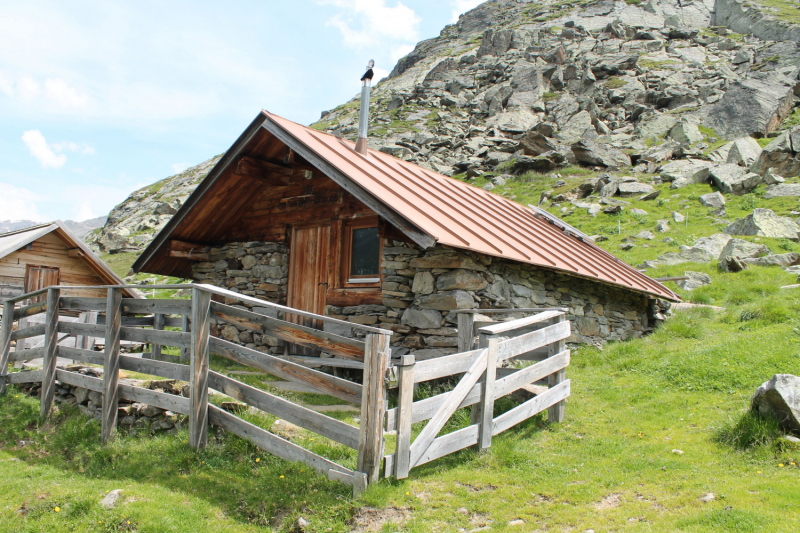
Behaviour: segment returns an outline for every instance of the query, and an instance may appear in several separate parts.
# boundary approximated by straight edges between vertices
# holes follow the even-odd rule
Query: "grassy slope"
[[[231,435],[213,440],[208,450],[198,455],[187,450],[185,432],[153,438],[121,437],[108,447],[99,446],[99,425],[66,411],[44,428],[37,424],[38,402],[13,390],[0,400],[0,531],[266,531],[272,529],[290,531],[298,515],[312,522],[307,531],[350,531],[348,520],[364,506],[408,508],[411,518],[402,527],[386,525],[385,531],[453,531],[486,525],[502,531],[509,520],[522,518],[526,525],[511,530],[682,531],[800,531],[800,516],[792,510],[800,498],[800,449],[780,448],[770,443],[743,449],[724,443],[745,432],[737,427],[754,388],[777,372],[800,374],[800,291],[778,289],[796,279],[778,268],[753,268],[738,274],[722,274],[712,265],[689,264],[663,268],[650,274],[675,275],[688,269],[709,272],[714,283],[684,297],[728,308],[716,314],[706,310],[680,313],[652,336],[628,342],[576,350],[568,374],[573,388],[564,425],[547,426],[540,417],[495,438],[491,449],[478,457],[468,450],[414,470],[409,481],[384,481],[353,502],[346,488],[309,473],[308,467],[281,462]],[[692,244],[694,238],[718,232],[695,198],[710,189],[699,185],[676,191],[663,190],[662,201],[635,203],[650,213],[647,217],[589,217],[580,209],[566,220],[588,233],[609,236],[603,246],[634,264],[678,248],[656,239],[624,253],[617,250],[622,238],[651,227],[685,201],[690,207],[689,224],[666,234],[681,244]],[[531,204],[558,178],[531,176],[497,191]],[[763,200],[759,194],[729,200],[730,219],[760,205],[784,214],[797,207],[797,200]],[[302,444],[350,466],[355,458],[351,452],[304,433]],[[109,512],[96,505],[106,491],[124,488],[124,503]],[[775,251],[800,250],[796,243],[761,239]],[[299,395],[301,403],[328,403],[324,397]],[[459,411],[448,430],[464,425],[467,414]],[[711,491],[718,499],[704,504],[698,498]],[[249,376],[244,380],[256,386],[267,377]],[[267,428],[273,418],[263,417],[252,421]],[[216,361],[214,367],[227,371],[239,368]],[[564,175],[571,187],[583,178]],[[352,422],[352,415],[340,412],[335,417]],[[510,401],[498,402],[498,412],[509,407]]]

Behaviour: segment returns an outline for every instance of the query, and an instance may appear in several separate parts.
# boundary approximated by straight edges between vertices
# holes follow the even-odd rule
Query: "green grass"
[[[127,276],[133,264],[140,254],[133,252],[129,253],[107,254],[101,254],[100,257],[118,276],[123,277]]]
[[[753,3],[762,5],[771,9],[764,11],[767,13],[775,16],[779,19],[794,24],[800,24],[800,8],[797,3],[790,0],[755,0]]]

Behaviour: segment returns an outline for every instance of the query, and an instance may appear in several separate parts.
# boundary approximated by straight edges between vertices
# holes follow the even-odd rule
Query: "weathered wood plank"
[[[60,321],[58,327],[58,331],[61,333],[66,333],[70,335],[90,335],[97,338],[104,338],[106,331],[105,325],[93,324],[88,324],[77,322],[70,322]]]
[[[364,331],[392,335],[391,331],[373,327],[358,324],[312,313],[307,312],[245,295],[240,294],[232,291],[205,284],[199,284],[194,286],[195,287],[217,295],[252,304],[256,306],[273,308],[281,312],[288,313],[334,324],[343,325]],[[180,314],[178,313],[169,313],[172,314]]]
[[[186,365],[157,361],[122,355],[120,358],[120,369],[133,371],[149,375],[188,382],[190,379],[190,368]]]
[[[37,348],[32,348],[26,349],[22,351],[11,353],[8,357],[8,362],[27,361],[34,359],[42,358],[45,353],[45,347],[41,347]]]
[[[571,353],[567,350],[548,359],[516,371],[496,380],[494,396],[495,400],[511,393],[526,385],[540,381],[556,371],[569,365]],[[417,423],[428,419],[434,415],[450,393],[450,391],[418,401],[413,404],[412,423]],[[477,383],[457,408],[467,407],[476,403],[481,399],[483,387],[482,383]],[[386,431],[398,430],[398,408],[387,410],[386,419]]]
[[[367,473],[368,483],[377,482],[380,474],[380,465],[384,449],[383,425],[386,397],[386,389],[384,380],[391,352],[390,343],[390,334],[369,333],[366,338],[361,409],[361,425],[358,443],[358,450],[357,471]]]
[[[58,346],[58,357],[60,357],[84,363],[103,365],[105,361],[104,353],[96,351],[62,346]]]
[[[345,474],[353,475],[353,471],[305,449],[291,442],[266,431],[235,416],[215,406],[211,405],[209,409],[210,422],[219,427],[244,439],[249,440],[262,449],[285,460],[294,462],[301,461],[326,476],[330,470]],[[341,480],[346,482],[346,478],[342,477]]]
[[[473,445],[478,444],[480,425],[475,424],[436,438],[419,460],[415,466],[419,466]]]
[[[314,348],[350,359],[359,361],[363,360],[364,348],[364,342],[296,324],[215,302],[212,302],[212,315],[216,318],[241,327],[262,333],[309,348]]]
[[[26,327],[23,329],[19,329],[11,333],[11,340],[17,340],[40,336],[45,335],[45,324],[41,324],[33,326]]]
[[[414,355],[403,355],[397,368],[398,378],[398,415],[396,449],[395,455],[397,459],[393,474],[398,479],[407,478],[411,467],[410,462],[410,452],[413,404],[415,361]]]
[[[281,356],[280,358],[288,361],[297,363],[310,368],[324,367],[345,368],[363,370],[364,366],[363,362],[343,358],[325,357],[301,356],[290,355],[288,356]]]
[[[7,375],[7,383],[12,384],[38,382],[42,382],[43,372],[44,371],[38,370],[34,371],[29,371],[17,372],[11,373]]]
[[[471,367],[476,357],[480,356],[482,349],[478,349],[469,351],[417,362],[416,364],[415,379],[417,383],[431,380],[456,374],[463,373]]]
[[[510,321],[499,323],[481,328],[477,333],[488,335],[513,335],[514,331],[534,325],[549,321],[555,317],[564,314],[560,311],[547,311],[532,316]]]
[[[211,371],[209,375],[209,387],[287,421],[352,448],[357,449],[359,430],[353,426],[266,392],[244,384],[221,374]]]
[[[548,421],[551,423],[562,423],[565,415],[565,401],[560,401],[548,409]],[[561,369],[548,377],[548,386],[555,387],[566,380],[566,370]],[[559,339],[557,343],[551,345],[551,353],[557,353],[563,351],[565,347],[565,339]],[[558,325],[565,325],[569,328],[569,323],[564,315],[562,315],[552,320]]]
[[[474,335],[474,314],[462,313],[458,315],[458,352],[461,353],[469,351],[473,349]]]
[[[188,300],[156,299],[133,299],[125,298],[123,301],[123,312],[127,313],[150,314],[154,314],[159,313],[169,315],[187,314],[191,312],[191,305],[192,301]],[[196,287],[192,285],[180,285],[175,287],[185,288]],[[140,289],[149,289],[152,287],[143,287]]]
[[[318,393],[325,394],[344,400],[357,405],[361,404],[362,386],[356,383],[308,368],[302,365],[295,363],[224,340],[212,337],[210,342],[212,352],[247,366],[253,367],[284,379],[309,384],[315,388]]]
[[[101,420],[101,440],[106,443],[116,430],[119,394],[118,386],[119,382],[120,356],[120,337],[122,312],[121,308],[123,295],[121,289],[109,289],[107,299],[105,334],[104,332],[105,344],[103,383],[104,387]]]
[[[498,434],[531,417],[561,401],[568,397],[570,393],[570,381],[566,380],[551,388],[546,392],[510,410],[496,418],[493,423],[493,434]]]
[[[483,349],[479,355],[475,358],[473,363],[459,382],[422,431],[417,437],[411,447],[411,463],[412,467],[417,465],[417,461],[422,457],[439,432],[486,370],[486,362],[488,353],[488,349]]]
[[[153,318],[153,330],[160,331],[164,330],[165,324],[165,318],[166,318],[164,314],[155,314]],[[152,359],[159,361],[161,360],[162,350],[162,345],[153,342],[151,352]]]
[[[27,317],[46,312],[47,308],[46,300],[45,300],[26,306],[21,307],[13,311],[13,318],[15,321],[21,318]],[[35,293],[40,294],[47,291],[49,289],[43,289]]]
[[[59,382],[74,386],[80,387],[97,392],[102,394],[104,391],[103,379],[68,371],[61,369],[56,369],[56,375]]]
[[[208,423],[208,382],[209,364],[210,314],[211,296],[209,292],[196,288],[192,288],[191,312],[192,320],[190,366],[190,396],[191,404],[189,426],[189,443],[191,447],[198,449],[203,448],[207,445]]]
[[[483,388],[480,402],[475,405],[480,405],[479,416],[479,420],[480,428],[478,440],[478,449],[486,449],[491,446],[491,433],[494,408],[496,368],[498,349],[498,338],[488,339],[487,348],[487,357],[486,370],[483,379]]]
[[[190,414],[190,399],[184,397],[128,385],[119,384],[119,398],[155,406],[160,408],[182,414]]]
[[[62,297],[60,305],[61,309],[65,310],[88,311],[105,311],[106,307],[106,298],[78,297]]]
[[[503,361],[545,346],[567,339],[571,333],[569,321],[566,320],[538,330],[505,340],[500,341],[498,348],[498,360]],[[562,352],[564,348],[557,350]]]
[[[51,288],[47,291],[45,323],[46,327],[44,353],[42,369],[43,373],[41,394],[40,415],[42,419],[46,418],[51,409],[55,393],[55,379],[57,356],[58,328],[59,324],[58,306],[60,295],[60,290]]]
[[[11,337],[12,333],[14,318],[13,318],[15,306],[14,302],[6,301],[3,305],[3,311],[2,322],[0,322],[0,395],[5,391],[7,381],[6,377],[8,374],[8,368],[10,360]]]
[[[181,318],[181,322],[180,326],[183,333],[190,333],[190,318],[188,314],[184,314]],[[189,349],[184,347],[180,349],[180,362],[185,363],[189,361]]]
[[[162,345],[178,347],[181,348],[186,347],[190,347],[192,340],[191,334],[187,333],[172,331],[162,331],[134,328],[126,328],[121,328],[120,337],[122,340],[143,343],[158,343]]]

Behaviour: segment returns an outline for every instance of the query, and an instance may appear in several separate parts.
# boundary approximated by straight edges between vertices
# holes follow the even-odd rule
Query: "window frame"
[[[381,272],[383,241],[380,235],[379,223],[377,218],[369,217],[371,218],[357,219],[350,221],[346,221],[343,226],[343,234],[341,266],[340,279],[342,288],[380,288],[382,279]],[[354,230],[374,227],[378,232],[379,247],[378,268],[377,276],[351,276],[352,251],[353,234]],[[357,281],[361,279],[366,281]]]

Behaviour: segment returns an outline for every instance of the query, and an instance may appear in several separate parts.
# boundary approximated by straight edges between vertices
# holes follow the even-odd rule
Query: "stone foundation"
[[[367,324],[392,330],[393,354],[415,353],[421,359],[456,353],[457,347],[457,309],[564,307],[572,324],[570,343],[601,343],[639,337],[649,330],[659,312],[654,299],[641,294],[589,280],[524,264],[439,246],[423,252],[411,244],[386,239],[383,245],[382,270],[383,305],[369,304],[345,307],[327,306],[327,315],[359,324]],[[210,261],[195,264],[193,270],[196,280],[285,305],[288,280],[289,248],[283,244],[251,242],[247,243],[230,243],[210,251]],[[233,325],[212,323],[212,334],[269,353],[283,353],[283,341],[239,330]],[[359,333],[348,327],[328,326],[327,330],[346,336],[355,336]],[[274,311],[264,308],[256,311],[275,316]]]

